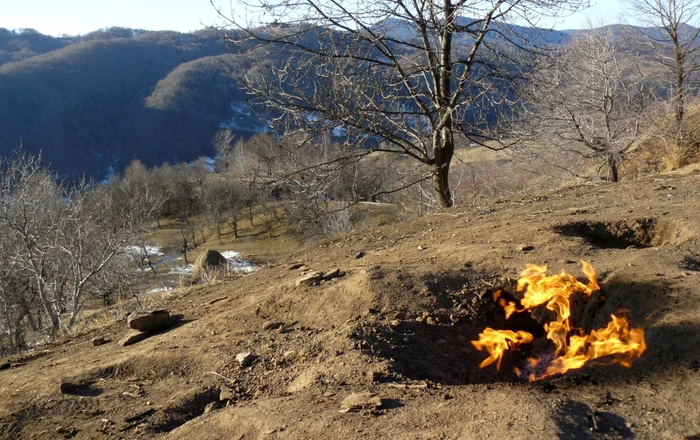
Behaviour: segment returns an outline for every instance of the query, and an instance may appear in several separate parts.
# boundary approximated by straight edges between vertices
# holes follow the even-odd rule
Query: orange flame
[[[573,334],[570,323],[571,309],[570,297],[576,293],[582,293],[586,298],[600,289],[596,281],[595,270],[589,263],[582,261],[583,271],[588,279],[587,285],[563,271],[559,274],[546,276],[547,267],[528,264],[517,284],[517,291],[526,290],[521,301],[522,309],[518,309],[517,304],[501,298],[501,291],[494,293],[494,300],[504,309],[507,320],[513,313],[527,311],[542,305],[556,314],[555,320],[544,325],[547,336],[555,345],[555,356],[541,375],[531,373],[529,379],[533,381],[555,374],[582,367],[589,361],[612,355],[609,362],[627,367],[646,350],[643,330],[631,328],[626,316],[611,316],[611,320],[606,327],[593,331],[586,336],[580,329],[577,334]],[[471,343],[479,350],[486,350],[490,356],[479,365],[481,369],[495,362],[499,370],[503,354],[518,345],[532,342],[533,336],[525,331],[495,330],[486,328],[477,341]],[[532,369],[540,363],[537,358],[530,358],[529,364]]]
[[[478,341],[472,341],[472,343],[479,351],[484,349],[490,353],[489,357],[479,364],[479,368],[483,368],[495,362],[497,363],[497,370],[500,370],[501,361],[504,353],[509,349],[521,344],[532,342],[534,338],[530,333],[523,331],[514,332],[509,330],[495,330],[487,327],[480,336]]]

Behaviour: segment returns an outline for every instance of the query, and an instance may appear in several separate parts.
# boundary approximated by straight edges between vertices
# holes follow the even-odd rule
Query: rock
[[[303,264],[305,263],[293,263],[288,266],[287,267],[288,270],[295,270],[300,268],[305,265]]]
[[[123,339],[119,341],[119,345],[124,346],[132,345],[145,339],[150,336],[150,332],[133,331],[128,334]]]
[[[283,353],[283,358],[288,359],[290,359],[296,357],[297,353],[295,350],[288,350]]]
[[[383,400],[374,393],[364,392],[362,393],[354,393],[345,398],[341,403],[341,408],[340,412],[345,412],[365,410],[375,410],[381,408]]]
[[[75,436],[78,432],[78,431],[75,427],[71,426],[68,427],[58,426],[55,430],[56,433],[64,436],[64,438],[70,438]]]
[[[214,250],[206,250],[198,257],[193,266],[192,279],[197,280],[201,279],[205,274],[205,273],[214,269],[224,268],[228,268],[228,260],[220,253]]]
[[[323,272],[319,271],[314,271],[306,274],[299,278],[295,281],[296,286],[305,285],[312,285],[318,283],[323,277]]]
[[[422,251],[422,250],[426,250],[428,248],[421,245],[420,244],[417,248],[417,250]]]
[[[436,325],[438,323],[436,319],[430,316],[425,319],[425,322],[430,325]]]
[[[4,363],[0,363],[0,370],[5,370],[10,368],[11,366],[10,362],[2,362]]]
[[[147,331],[158,331],[166,328],[170,326],[172,322],[171,321],[169,312],[165,309],[154,309],[150,310],[136,311],[129,315],[127,320],[130,328],[144,332]]]
[[[331,279],[345,276],[345,272],[338,268],[335,269],[327,273],[323,274],[322,278],[325,280],[329,280]]]
[[[97,337],[92,338],[91,342],[93,346],[98,346],[103,345],[109,342],[111,342],[103,336],[99,336]]]
[[[219,401],[214,401],[207,404],[204,409],[204,414],[206,414],[217,409],[221,408],[221,402]]]
[[[283,322],[275,321],[267,321],[263,323],[262,329],[265,330],[273,330],[281,328],[284,324]]]
[[[535,248],[534,246],[528,245],[521,245],[517,247],[517,250],[523,252],[529,252],[534,250]]]
[[[397,319],[396,319],[389,321],[389,325],[392,327],[399,327],[401,324],[401,320]]]
[[[365,255],[366,254],[362,251],[361,251],[359,252],[355,255],[356,260],[357,259],[360,259],[364,257]]]
[[[236,359],[242,368],[246,368],[252,365],[257,358],[257,356],[249,352],[243,352],[236,355]]]
[[[236,395],[234,391],[230,388],[225,386],[222,386],[220,390],[219,400],[222,401],[226,401],[234,399]]]

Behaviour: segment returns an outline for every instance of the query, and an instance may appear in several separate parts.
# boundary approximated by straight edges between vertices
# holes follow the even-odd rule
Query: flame
[[[544,373],[537,374],[531,373],[529,377],[530,382],[552,375],[583,367],[589,361],[610,356],[608,363],[629,367],[646,349],[643,329],[632,329],[626,316],[611,315],[611,320],[606,327],[594,331],[586,335],[579,329],[572,329],[570,324],[571,310],[570,296],[580,292],[586,299],[599,290],[594,269],[589,263],[582,261],[582,269],[588,280],[586,285],[564,271],[556,275],[546,276],[547,267],[528,264],[517,284],[517,291],[525,291],[519,309],[515,302],[507,301],[501,297],[502,291],[494,292],[494,300],[504,309],[507,320],[513,313],[530,311],[536,307],[543,306],[555,313],[555,319],[544,326],[548,339],[552,341],[555,347],[554,358],[548,364]],[[478,350],[486,350],[490,356],[478,366],[482,368],[496,362],[498,370],[505,353],[519,345],[532,342],[534,338],[531,334],[523,331],[497,330],[487,328],[479,336],[479,340],[471,342]],[[543,363],[535,357],[528,359],[530,370]],[[516,373],[520,375],[520,371],[516,367]]]
[[[479,350],[485,350],[490,353],[489,357],[479,364],[479,368],[483,368],[495,362],[497,363],[497,370],[500,370],[501,361],[504,353],[508,350],[513,348],[518,345],[528,343],[534,340],[533,335],[525,331],[495,330],[487,327],[480,336],[478,341],[472,341],[472,344]]]

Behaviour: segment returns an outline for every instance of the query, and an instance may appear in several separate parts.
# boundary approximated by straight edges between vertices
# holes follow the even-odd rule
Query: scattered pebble
[[[145,332],[146,331],[157,331],[162,330],[168,327],[172,324],[168,310],[164,309],[153,309],[149,310],[134,311],[127,319],[129,328]]]
[[[234,399],[236,395],[234,391],[230,388],[225,386],[222,386],[220,390],[219,399],[221,401],[225,401],[232,400]]]
[[[257,358],[257,356],[249,352],[243,352],[236,355],[236,359],[242,368],[246,368],[252,365]]]
[[[283,322],[275,321],[265,321],[263,324],[262,329],[265,330],[275,330],[281,328],[284,324]]]
[[[305,285],[312,285],[316,284],[321,280],[323,276],[323,272],[319,271],[314,271],[306,274],[299,278],[295,281],[296,286]]]
[[[341,403],[341,408],[340,412],[343,413],[354,411],[367,410],[375,410],[381,408],[383,401],[376,393],[362,392],[364,393],[354,393],[345,398]]]
[[[110,341],[103,336],[99,336],[97,337],[92,338],[91,342],[93,346],[98,346],[103,345],[109,342]]]

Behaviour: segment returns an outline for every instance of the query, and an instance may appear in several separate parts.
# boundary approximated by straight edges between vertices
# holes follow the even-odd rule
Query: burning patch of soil
[[[563,235],[582,238],[592,245],[604,249],[644,248],[658,246],[665,243],[673,242],[677,236],[678,228],[675,223],[668,221],[660,221],[655,218],[644,218],[629,221],[605,222],[597,222],[579,221],[555,227],[556,232]]]
[[[547,275],[547,266],[527,265],[518,282],[517,293],[523,292],[516,301],[511,301],[502,296],[501,290],[494,292],[493,299],[503,308],[506,320],[517,314],[526,313],[538,318],[533,312],[545,309],[550,312],[539,313],[539,319],[546,333],[546,341],[537,341],[532,333],[525,330],[503,330],[486,327],[472,343],[478,350],[487,352],[489,356],[478,366],[482,369],[494,363],[499,371],[504,353],[522,347],[533,346],[522,369],[516,366],[514,370],[518,376],[527,377],[530,382],[550,376],[581,368],[590,362],[622,365],[629,368],[646,350],[644,331],[639,328],[632,328],[625,309],[609,315],[609,320],[605,326],[587,332],[572,322],[572,309],[582,309],[581,305],[589,301],[599,302],[603,300],[593,267],[589,263],[581,262],[587,279],[585,284],[562,270],[560,274]]]
[[[385,307],[375,311],[376,317],[357,324],[349,334],[354,346],[369,355],[389,360],[392,377],[386,380],[400,379],[423,380],[448,385],[519,381],[524,379],[535,380],[582,367],[589,361],[620,364],[627,367],[646,350],[643,331],[632,327],[625,311],[607,308],[591,266],[584,265],[589,281],[584,284],[568,274],[545,276],[546,267],[530,265],[517,285],[513,279],[491,277],[471,271],[419,277],[408,279],[406,274],[396,273],[373,278],[384,283],[399,282],[407,288],[406,296],[418,294],[425,304],[426,311],[406,310],[392,312]],[[552,294],[536,291],[534,285],[545,289],[563,287],[566,291]],[[613,307],[620,305],[614,289]],[[538,299],[531,296],[533,292],[542,296]],[[483,369],[492,364],[499,368]],[[386,314],[387,320],[377,320]]]

